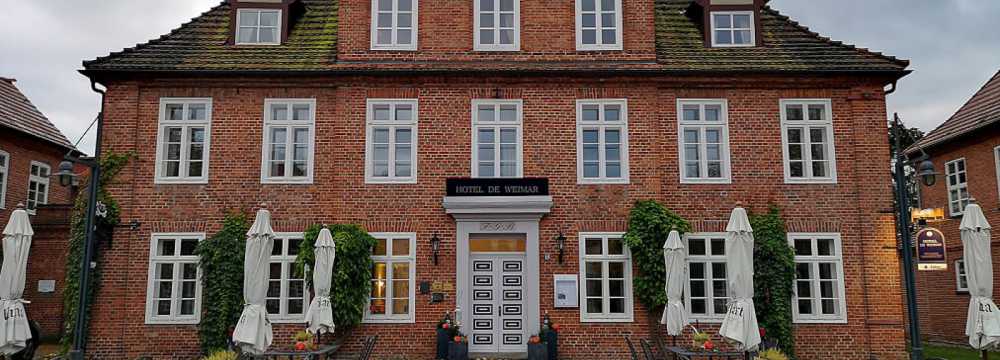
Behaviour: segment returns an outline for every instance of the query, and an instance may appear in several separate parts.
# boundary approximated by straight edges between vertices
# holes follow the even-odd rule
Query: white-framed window
[[[416,99],[369,99],[367,105],[366,183],[416,183],[417,176],[418,114],[418,103]]]
[[[839,233],[788,233],[788,240],[795,254],[796,277],[793,298],[793,321],[799,323],[847,323],[844,271],[842,262],[841,237]]]
[[[755,46],[756,42],[755,35],[754,13],[751,11],[728,11],[724,12],[711,12],[712,47],[744,47]]]
[[[522,159],[522,100],[472,100],[472,134],[473,138],[472,169],[472,177],[483,178],[518,178],[523,176]]]
[[[417,49],[418,13],[418,0],[372,0],[371,50],[407,50],[412,51]]]
[[[146,305],[146,324],[196,324],[200,321],[201,307],[201,271],[198,265],[199,259],[195,252],[199,242],[205,239],[205,233],[154,233],[151,237]]]
[[[282,42],[281,35],[282,17],[281,10],[273,9],[238,9],[237,14],[236,45],[278,45]]]
[[[725,251],[726,233],[693,233],[685,235],[686,247],[688,255],[688,281],[686,285],[686,306],[691,318],[700,320],[713,322],[722,321],[726,313],[729,299],[727,276],[727,263]]]
[[[580,293],[583,304],[580,312],[581,322],[633,322],[632,266],[630,252],[623,240],[623,233],[580,233],[580,276],[581,280]]]
[[[786,99],[780,101],[785,179],[786,183],[837,183],[835,154],[831,104],[830,99]]]
[[[315,99],[265,99],[262,177],[262,183],[311,183],[313,178],[315,115]]]
[[[0,210],[5,208],[7,181],[10,165],[10,158],[9,153],[0,150]]]
[[[961,292],[969,292],[968,283],[967,273],[966,271],[964,259],[960,259],[955,261],[956,286],[956,291]]]
[[[577,50],[622,50],[622,0],[576,0],[576,26]]]
[[[30,161],[30,167],[27,200],[26,209],[30,214],[34,214],[38,205],[44,205],[48,203],[49,187],[50,187],[49,178],[51,174],[51,170],[49,165],[36,161]]]
[[[520,11],[520,0],[474,0],[474,51],[519,51]]]
[[[577,152],[578,182],[582,184],[595,183],[629,183],[628,150],[628,115],[626,99],[577,100]]]
[[[370,323],[413,323],[415,319],[415,269],[416,233],[371,233],[378,240],[371,256],[374,263],[371,294],[367,305],[364,321]]]
[[[212,108],[212,100],[208,98],[161,98],[159,120],[155,178],[156,184],[175,183],[203,184],[208,182],[209,156]]]
[[[958,216],[963,214],[965,207],[970,203],[970,195],[968,191],[967,174],[966,162],[965,158],[961,158],[950,161],[945,164],[950,216]]]
[[[677,104],[679,139],[679,146],[681,183],[730,183],[731,179],[730,157],[728,133],[728,104],[726,99],[678,99]]]
[[[266,298],[266,307],[269,318],[272,322],[292,322],[301,323],[304,319],[306,309],[308,305],[309,295],[305,280],[306,273],[297,270],[296,261],[300,246],[304,238],[302,233],[277,233],[274,239],[269,265],[269,279]]]

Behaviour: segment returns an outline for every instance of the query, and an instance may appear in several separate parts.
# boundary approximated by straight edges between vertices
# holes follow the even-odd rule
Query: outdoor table
[[[333,357],[341,346],[342,343],[339,342],[321,347],[319,349],[310,351],[268,351],[263,354],[251,357],[254,359],[277,359],[275,360],[286,359],[290,360],[297,359],[317,360],[324,359],[333,359]]]
[[[706,359],[717,359],[721,360],[736,359],[742,359],[746,356],[744,352],[720,352],[698,351],[694,351],[680,347],[668,347],[668,350],[676,356],[676,358],[685,360]]]

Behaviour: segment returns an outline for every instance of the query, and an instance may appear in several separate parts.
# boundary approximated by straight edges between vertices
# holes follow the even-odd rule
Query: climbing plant
[[[775,342],[784,353],[794,358],[794,336],[792,330],[792,292],[795,276],[794,254],[787,241],[784,222],[779,209],[775,206],[771,206],[768,212],[763,214],[751,214],[750,222],[753,229],[755,242],[754,257],[755,306],[760,327],[765,328],[766,340]]]
[[[682,234],[690,231],[690,225],[687,221],[654,200],[637,201],[629,213],[628,230],[624,237],[624,242],[630,249],[633,262],[639,270],[639,274],[633,279],[634,292],[637,298],[651,311],[666,304],[666,297],[664,289],[665,281],[665,266],[663,258],[663,246],[671,230],[677,230]]]
[[[329,228],[333,236],[336,247],[336,253],[331,288],[331,298],[334,322],[339,329],[349,328],[360,324],[370,294],[373,263],[371,259],[371,252],[376,243],[376,239],[371,236],[362,228],[356,225],[330,225]],[[315,242],[322,227],[318,225],[312,225],[304,232],[304,240],[300,246],[297,262],[298,271],[302,271],[307,267],[311,270],[315,263]],[[311,282],[311,276],[306,281]]]
[[[79,283],[81,264],[83,260],[86,236],[86,218],[89,199],[89,177],[84,183],[81,191],[75,199],[71,219],[71,226],[66,267],[65,287],[63,294],[63,332],[60,342],[61,349],[64,353],[70,349],[74,341],[74,329],[76,324],[80,291]],[[95,217],[95,243],[92,261],[98,263],[100,256],[98,244],[110,242],[115,227],[120,221],[120,206],[106,189],[132,157],[133,153],[128,153],[109,153],[100,160],[101,174],[98,184],[98,212]],[[87,299],[88,308],[84,311],[89,314],[97,288],[100,283],[100,266],[89,271]],[[84,334],[88,333],[89,328],[85,323]]]
[[[199,326],[199,335],[203,353],[209,354],[215,351],[226,348],[230,329],[237,324],[243,308],[244,259],[246,234],[250,226],[247,214],[234,211],[225,216],[221,230],[208,239],[200,242],[196,249],[202,274],[203,296],[204,311]]]

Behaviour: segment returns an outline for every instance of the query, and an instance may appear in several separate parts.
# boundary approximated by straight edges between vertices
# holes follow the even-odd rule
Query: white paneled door
[[[525,255],[521,253],[512,254],[480,253],[473,253],[470,258],[471,270],[471,323],[463,326],[469,335],[470,352],[525,352],[527,339],[526,329],[525,280]]]

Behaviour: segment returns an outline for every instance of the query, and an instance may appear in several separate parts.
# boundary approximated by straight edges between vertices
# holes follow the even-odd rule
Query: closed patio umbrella
[[[963,218],[960,224],[961,238],[963,245],[963,255],[969,292],[971,296],[967,317],[966,334],[972,347],[980,350],[1000,344],[1000,313],[992,298],[993,290],[993,273],[991,253],[991,244],[990,227],[979,205],[971,203],[965,208]]]
[[[268,283],[269,267],[269,259],[272,251],[274,234],[270,224],[270,213],[265,209],[261,209],[257,212],[255,221],[247,234],[244,270],[244,308],[236,328],[233,334],[234,341],[240,346],[243,351],[253,354],[259,354],[265,352],[273,342],[272,326],[267,318],[267,312],[265,304]]]
[[[728,237],[725,248],[728,270],[730,301],[726,315],[720,329],[720,334],[724,337],[738,343],[740,351],[754,351],[761,342],[755,311],[753,299],[754,294],[753,279],[754,274],[753,265],[753,258],[754,242],[752,230],[745,210],[741,207],[736,207],[733,211],[726,229]]]
[[[330,231],[325,226],[320,232],[317,238],[315,248],[315,265],[313,271],[313,283],[315,295],[310,305],[305,317],[308,324],[307,330],[314,334],[332,333],[335,328],[330,298],[331,282],[335,256],[335,243]]]
[[[687,267],[685,249],[678,232],[675,230],[670,232],[663,247],[663,251],[666,270],[666,282],[665,287],[667,302],[660,323],[666,325],[667,333],[672,336],[680,335],[683,329],[689,322],[682,299]]]
[[[3,260],[0,272],[0,305],[3,311],[2,325],[0,323],[0,353],[10,355],[18,352],[26,347],[26,343],[31,337],[29,326],[24,306],[26,302],[22,299],[25,283],[26,267],[33,233],[27,213],[20,204],[17,210],[13,211],[7,224],[3,231]]]

